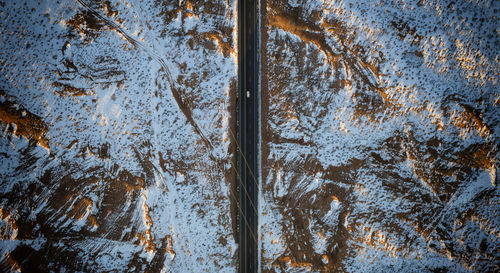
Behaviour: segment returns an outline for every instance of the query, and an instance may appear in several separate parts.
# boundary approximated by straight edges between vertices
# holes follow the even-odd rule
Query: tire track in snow
[[[183,100],[178,91],[179,89],[175,84],[172,78],[170,70],[164,58],[155,52],[151,49],[132,37],[122,29],[119,25],[102,15],[88,4],[82,0],[75,0],[79,3],[90,12],[94,15],[100,19],[109,27],[113,30],[119,33],[124,39],[135,47],[145,52],[152,57],[159,63],[162,68],[169,83],[172,94],[177,104],[184,115],[187,119],[190,124],[194,129],[195,133],[199,135],[207,148],[211,151],[213,151],[213,147],[211,143],[208,139],[204,134],[192,116],[192,112],[190,108],[186,106]],[[214,157],[211,152],[209,157]]]

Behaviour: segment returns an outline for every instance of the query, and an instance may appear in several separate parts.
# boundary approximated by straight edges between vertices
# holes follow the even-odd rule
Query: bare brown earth
[[[45,137],[48,129],[46,125],[41,118],[29,112],[28,110],[14,102],[6,100],[0,104],[0,121],[3,122],[6,127],[9,125],[11,130],[15,135],[22,136],[28,139],[33,140],[44,147],[48,148],[49,140]]]
[[[335,8],[329,7],[330,2],[310,1],[268,1],[263,4],[262,27],[262,128],[263,218],[260,222],[263,244],[261,253],[263,272],[384,272],[420,270],[424,272],[470,272],[498,270],[499,266],[495,253],[500,247],[498,236],[499,196],[497,179],[498,145],[495,128],[498,124],[496,101],[499,95],[492,90],[497,81],[488,76],[475,78],[484,86],[472,90],[485,94],[474,101],[465,90],[450,90],[435,101],[421,100],[411,104],[404,97],[417,92],[434,95],[426,77],[406,73],[404,65],[389,71],[386,64],[397,64],[404,60],[390,59],[386,52],[391,39],[404,42],[403,50],[411,50],[412,58],[421,59],[433,54],[424,51],[427,41],[434,39],[434,32],[422,32],[403,19],[388,17],[387,42],[362,40],[380,30],[361,19],[349,21],[349,6],[338,3]],[[498,59],[489,66],[469,68],[485,75],[498,75]],[[467,189],[473,189],[483,174],[486,187],[470,197]],[[456,79],[449,71],[437,85],[445,85]],[[470,70],[461,70],[459,79],[470,79]],[[337,142],[350,143],[361,140],[357,146],[337,146]],[[420,69],[435,68],[432,58]],[[469,200],[467,205],[458,205],[461,198]],[[328,157],[328,153],[340,155],[343,159]],[[394,130],[384,131],[384,126],[395,126]],[[444,261],[424,263],[421,259]],[[439,111],[439,117],[433,117],[431,111]],[[405,85],[410,78],[416,85]]]
[[[1,2],[0,97],[0,167],[0,226],[1,244],[0,271],[45,272],[159,272],[163,270],[170,272],[217,272],[221,270],[234,270],[236,264],[235,219],[234,151],[236,146],[228,130],[235,131],[235,118],[229,114],[234,112],[236,91],[234,24],[234,3],[205,1],[81,1]]]

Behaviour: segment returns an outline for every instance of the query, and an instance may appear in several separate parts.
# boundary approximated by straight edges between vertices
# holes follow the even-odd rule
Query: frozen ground
[[[499,50],[500,46],[499,23],[500,5],[498,1],[278,1],[267,0],[264,5],[263,26],[263,53],[263,191],[261,201],[260,236],[263,240],[261,257],[264,272],[496,272],[500,269],[500,193],[498,183],[500,97],[498,80],[500,72]]]
[[[232,180],[231,159],[232,142],[228,130],[233,123],[231,115],[236,87],[235,3],[231,1],[105,1],[76,0],[54,1],[0,1],[0,265],[1,271],[107,272],[235,272],[236,247],[231,219],[230,184]]]
[[[500,194],[497,180],[500,94],[498,90],[500,38],[498,32],[499,1],[267,1],[263,6],[263,179],[260,217],[263,272],[499,272],[500,222]],[[236,249],[231,222],[232,145],[230,130],[236,87],[235,2],[231,1],[0,1],[0,271],[63,271],[235,272]]]

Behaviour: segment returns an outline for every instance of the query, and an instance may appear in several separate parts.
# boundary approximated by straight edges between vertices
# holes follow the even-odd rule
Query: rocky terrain
[[[0,271],[51,272],[234,272],[237,264],[236,245],[231,217],[234,207],[231,184],[233,180],[233,142],[229,133],[234,123],[232,116],[237,82],[235,30],[236,3],[232,1],[105,1],[87,0],[27,1],[0,1],[0,239]]]
[[[500,1],[437,1],[376,1],[266,0],[261,3],[262,182],[259,204],[260,267],[265,272],[500,272],[500,195],[498,183],[500,96],[500,36],[499,31]],[[0,1],[0,272],[233,272],[237,271],[235,153],[235,105],[237,86],[237,1],[92,0],[4,1]]]
[[[500,97],[498,80],[500,72],[499,50],[500,46],[499,25],[500,5],[498,1],[374,1],[266,0],[262,7],[262,110],[263,180],[260,207],[261,266],[264,272],[498,272],[500,268],[500,193],[498,183]]]

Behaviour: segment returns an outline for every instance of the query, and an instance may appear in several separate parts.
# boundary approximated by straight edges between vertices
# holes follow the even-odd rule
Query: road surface
[[[240,185],[240,205],[242,210],[239,221],[240,231],[240,262],[239,266],[240,272],[257,272],[257,251],[258,247],[257,242],[258,237],[257,232],[258,219],[256,210],[257,206],[257,180],[258,138],[259,134],[258,121],[259,110],[258,91],[258,65],[257,61],[258,39],[258,12],[257,8],[258,2],[244,0],[239,2],[238,10],[239,48],[239,91],[238,108],[239,140],[241,151],[239,159],[239,171],[242,183]]]

